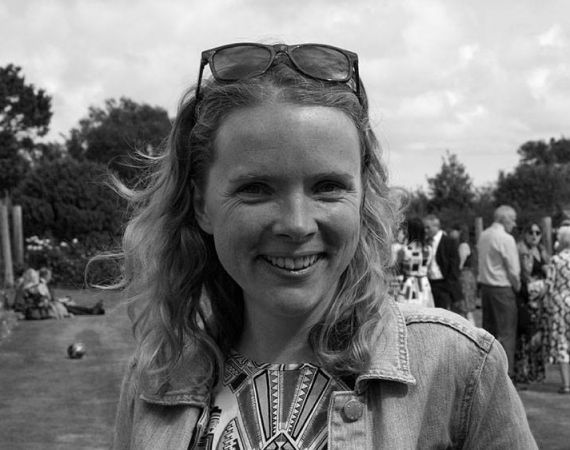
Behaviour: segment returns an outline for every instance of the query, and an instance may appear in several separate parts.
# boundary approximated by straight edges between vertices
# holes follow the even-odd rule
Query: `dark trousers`
[[[508,360],[508,368],[509,374],[512,378],[514,372],[515,354],[518,316],[518,311],[515,292],[509,287],[499,287],[483,284],[481,284],[481,292],[482,310],[483,314],[482,323],[483,328],[494,336],[502,345],[506,353]]]
[[[429,280],[434,300],[435,307],[451,310],[452,300],[452,296],[446,283],[444,280]]]

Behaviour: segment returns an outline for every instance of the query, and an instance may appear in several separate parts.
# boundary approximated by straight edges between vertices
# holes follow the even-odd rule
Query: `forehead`
[[[299,170],[300,160],[307,165],[313,163],[323,166],[323,169],[340,165],[360,166],[360,140],[358,131],[352,120],[343,112],[335,108],[316,106],[306,106],[272,103],[258,106],[239,109],[232,112],[222,121],[215,139],[215,160],[228,165],[228,169],[235,170],[247,162],[248,168],[257,165],[281,170],[288,165],[295,165],[295,169]],[[290,156],[297,155],[297,160]]]

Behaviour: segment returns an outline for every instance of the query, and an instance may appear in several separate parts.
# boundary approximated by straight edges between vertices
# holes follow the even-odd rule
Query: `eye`
[[[272,192],[269,186],[263,183],[257,182],[251,182],[253,183],[248,183],[241,186],[236,190],[236,193],[241,196],[255,198],[268,195]]]
[[[315,187],[315,191],[317,194],[330,195],[340,194],[348,190],[348,187],[342,182],[331,180],[326,180],[318,183]]]

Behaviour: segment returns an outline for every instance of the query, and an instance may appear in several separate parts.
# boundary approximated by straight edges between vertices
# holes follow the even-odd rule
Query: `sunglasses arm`
[[[356,94],[359,99],[360,99],[360,80],[359,71],[358,62],[355,62],[354,65],[354,70],[356,85]]]
[[[195,98],[195,102],[198,102],[198,99],[200,92],[201,81],[203,76],[203,71],[205,67],[208,63],[208,58],[202,57],[200,65],[198,80],[196,85]]]

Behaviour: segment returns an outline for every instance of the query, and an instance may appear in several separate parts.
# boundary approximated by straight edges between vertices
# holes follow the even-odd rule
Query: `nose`
[[[303,241],[315,234],[318,229],[315,207],[310,199],[303,194],[290,195],[291,196],[284,200],[279,211],[278,217],[274,224],[274,233],[279,236],[283,236],[295,241]]]

